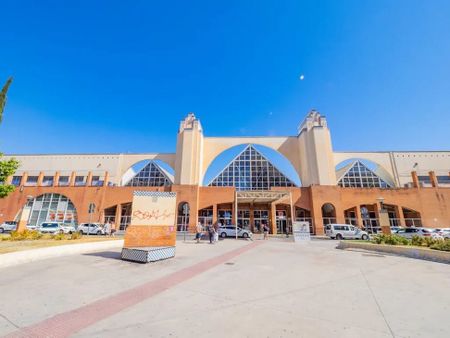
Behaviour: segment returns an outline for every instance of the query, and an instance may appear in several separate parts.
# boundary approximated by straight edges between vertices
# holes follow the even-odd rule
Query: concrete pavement
[[[314,241],[304,245],[278,240],[262,242],[256,246],[246,241],[224,240],[215,245],[203,244],[178,243],[176,258],[155,264],[141,265],[118,260],[119,250],[51,259],[0,270],[0,285],[7,288],[8,292],[2,291],[0,306],[0,335],[17,332],[19,328],[38,324],[58,314],[66,315],[98,300],[118,301],[116,295],[130,289],[133,296],[144,284],[150,290],[166,283],[169,287],[157,293],[139,293],[140,300],[105,317],[93,312],[93,323],[73,333],[80,337],[121,337],[125,336],[144,337],[262,337],[450,337],[450,326],[447,322],[450,305],[450,295],[446,289],[450,283],[450,266],[400,257],[336,250],[334,241]],[[211,268],[201,271],[193,268],[208,259]],[[177,284],[170,284],[170,277],[178,272]],[[190,278],[182,277],[179,271],[191,271]],[[229,252],[238,253],[228,259]],[[253,247],[238,252],[247,245]],[[107,311],[98,306],[96,311]]]

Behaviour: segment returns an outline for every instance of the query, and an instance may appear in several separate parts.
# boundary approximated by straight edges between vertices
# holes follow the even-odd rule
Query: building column
[[[250,228],[252,232],[255,232],[254,217],[254,207],[253,203],[250,203],[249,208],[249,216]]]
[[[271,223],[270,226],[272,233],[273,234],[277,234],[276,217],[276,205],[273,201],[270,205],[271,205],[270,216]]]
[[[76,173],[74,170],[71,174],[69,182],[69,186],[73,186],[75,185],[75,181]]]
[[[413,185],[414,188],[420,188],[418,176],[416,171],[412,171],[411,174]]]
[[[92,172],[90,171],[89,170],[86,181],[86,186],[88,186],[88,187],[92,185]]]
[[[105,171],[103,183],[103,186],[106,187],[108,186],[109,178],[109,172],[107,171]]]
[[[21,182],[20,181],[20,186],[25,186],[25,185],[27,181],[28,176],[28,172],[24,172],[22,175]]]
[[[357,226],[360,228],[364,227],[363,226],[362,216],[361,214],[360,205],[358,205],[356,206],[356,210]]]
[[[399,224],[401,227],[405,227],[406,225],[404,217],[403,208],[401,206],[395,205],[396,215],[399,219]]]
[[[437,178],[434,171],[430,171],[429,174],[430,179],[432,187],[438,188],[436,187],[438,187],[438,183]]]
[[[116,231],[120,230],[120,226],[122,213],[122,206],[121,204],[117,204],[115,216],[115,225]]]
[[[56,187],[59,185],[59,181],[60,173],[61,172],[57,171],[54,176],[53,181],[53,186]]]
[[[214,204],[212,206],[213,208],[212,221],[214,225],[217,221],[218,223],[218,211],[217,204]]]
[[[336,221],[339,224],[345,224],[345,217],[344,210],[341,210],[341,208],[337,208],[335,205]]]
[[[42,186],[42,185],[44,174],[43,172],[40,172],[38,176],[37,185],[38,186]]]

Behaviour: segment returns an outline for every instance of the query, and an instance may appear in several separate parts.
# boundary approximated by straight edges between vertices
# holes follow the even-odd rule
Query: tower
[[[176,157],[175,166],[175,184],[194,185],[199,185],[200,178],[202,175],[201,169],[203,146],[203,132],[200,120],[195,117],[194,113],[189,113],[185,119],[180,122],[180,126],[177,137]]]
[[[304,120],[298,128],[298,138],[301,164],[300,168],[303,186],[316,185],[336,185],[336,178],[330,132],[328,128],[326,118],[315,110],[311,110]]]

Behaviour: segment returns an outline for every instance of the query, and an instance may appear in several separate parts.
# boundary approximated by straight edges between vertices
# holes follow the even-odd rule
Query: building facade
[[[193,230],[198,221],[205,225],[218,221],[224,224],[238,224],[257,233],[263,224],[268,224],[273,234],[291,231],[292,221],[309,221],[312,234],[324,234],[324,224],[335,222],[352,224],[374,231],[380,227],[380,212],[387,212],[391,226],[409,226],[450,227],[450,151],[333,152],[331,137],[326,118],[316,111],[311,111],[299,126],[295,136],[275,137],[206,137],[199,119],[190,113],[180,124],[175,153],[115,154],[7,155],[19,159],[20,167],[16,174],[8,179],[8,183],[16,185],[16,190],[8,197],[0,200],[0,221],[14,220],[27,202],[31,205],[30,224],[39,224],[44,221],[59,221],[70,223],[114,221],[124,231],[131,218],[131,202],[134,189],[177,192],[177,225],[179,230]],[[215,159],[225,151],[240,145],[245,145],[244,149],[209,182],[205,182],[205,174]],[[301,186],[288,177],[258,149],[262,146],[272,149],[285,158],[298,176]],[[172,173],[158,163],[162,162],[172,169]]]

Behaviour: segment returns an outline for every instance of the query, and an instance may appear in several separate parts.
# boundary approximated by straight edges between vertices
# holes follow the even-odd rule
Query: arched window
[[[189,204],[186,202],[181,202],[178,206],[177,228],[178,231],[187,231],[189,226],[189,222],[190,210]]]
[[[335,207],[330,203],[325,203],[322,207],[322,211],[323,223],[324,225],[329,224],[336,223],[336,214]]]
[[[62,222],[62,223],[75,225],[77,222],[77,214],[75,206],[70,199],[63,195],[55,193],[47,193],[37,197],[32,200],[30,217],[28,223],[34,226],[38,226],[42,223],[51,221],[56,222]]]

